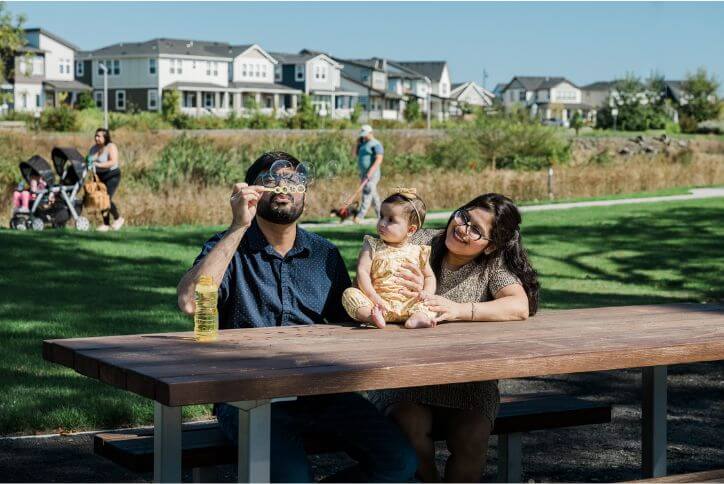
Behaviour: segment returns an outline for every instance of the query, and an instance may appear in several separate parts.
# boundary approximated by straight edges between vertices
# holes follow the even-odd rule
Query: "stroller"
[[[86,163],[78,151],[72,148],[59,148],[55,147],[51,154],[56,173],[60,176],[60,182],[56,186],[54,175],[48,162],[42,157],[35,155],[25,162],[21,162],[19,166],[24,179],[30,184],[31,176],[40,176],[48,186],[44,189],[36,193],[36,197],[29,212],[16,212],[10,222],[10,227],[19,230],[31,229],[38,231],[42,230],[47,226],[58,228],[63,228],[72,217],[75,222],[75,228],[80,231],[87,231],[91,227],[87,218],[80,215],[82,210],[82,199],[78,199],[78,193],[82,187],[87,171]]]

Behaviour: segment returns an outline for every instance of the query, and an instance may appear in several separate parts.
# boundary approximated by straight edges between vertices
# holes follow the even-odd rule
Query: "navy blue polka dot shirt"
[[[306,231],[298,227],[294,247],[282,258],[266,240],[255,220],[247,230],[224,275],[219,288],[219,317],[221,329],[294,325],[326,322],[337,323],[351,321],[341,303],[343,291],[352,285],[349,276],[339,251],[334,244],[320,236]],[[223,232],[217,234],[206,242],[194,265],[201,261],[223,236]]]

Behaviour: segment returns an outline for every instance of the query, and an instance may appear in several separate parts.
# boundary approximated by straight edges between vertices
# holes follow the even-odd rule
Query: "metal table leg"
[[[522,448],[521,433],[512,433],[508,434],[503,434],[498,436],[498,459],[497,482],[512,483],[521,482],[522,470]]]
[[[642,379],[643,394],[642,403],[642,473],[644,478],[660,477],[666,475],[667,419],[667,366],[656,366],[643,368]]]
[[[182,474],[182,465],[181,460],[182,452],[181,425],[182,421],[181,414],[181,407],[169,407],[154,401],[154,482],[181,482]]]
[[[271,401],[267,400],[260,401],[229,402],[229,404],[239,409],[238,448],[238,482],[270,482],[270,471]]]

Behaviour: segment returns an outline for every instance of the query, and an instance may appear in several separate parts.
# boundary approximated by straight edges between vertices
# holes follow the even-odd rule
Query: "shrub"
[[[175,187],[187,184],[195,184],[206,186],[226,184],[243,179],[246,167],[249,163],[249,158],[246,150],[228,147],[220,147],[211,140],[203,137],[193,137],[182,135],[171,140],[163,149],[159,159],[145,174],[146,181],[155,189],[170,186]]]
[[[419,120],[422,116],[419,104],[416,98],[412,98],[411,100],[407,102],[404,112],[404,118],[408,123],[413,122]]]
[[[96,108],[96,104],[90,92],[83,92],[78,96],[77,106],[79,110],[84,110]]]
[[[173,123],[175,119],[181,115],[180,102],[181,104],[181,93],[177,90],[167,90],[163,92],[162,107],[162,115],[165,120]]]
[[[717,119],[720,110],[717,94],[719,83],[713,75],[710,77],[707,73],[706,69],[700,67],[695,74],[687,74],[686,78],[682,85],[682,90],[686,103],[678,106],[680,115],[688,117],[700,122],[712,119]]]
[[[41,129],[52,131],[77,131],[79,127],[78,114],[76,111],[65,105],[61,105],[60,107],[54,108],[46,108],[41,115],[40,123]]]
[[[361,104],[357,102],[354,106],[352,111],[350,114],[350,119],[351,123],[356,124],[357,124],[361,115],[363,111],[362,105]]]
[[[696,133],[698,127],[698,123],[695,118],[686,115],[682,115],[679,120],[679,124],[680,128],[683,133]]]
[[[650,129],[664,129],[670,118],[666,113],[662,79],[654,77],[645,84],[637,77],[630,75],[624,79],[617,82],[606,106],[598,110],[596,126],[600,128],[612,128],[614,124],[612,109],[616,108],[618,112],[616,123],[616,129],[630,131],[644,131]]]
[[[303,94],[295,115],[289,118],[287,125],[289,128],[296,129],[316,129],[320,127],[321,123],[319,116],[314,111],[310,96]]]

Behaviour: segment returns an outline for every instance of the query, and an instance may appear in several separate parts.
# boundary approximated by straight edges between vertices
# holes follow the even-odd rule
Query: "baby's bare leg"
[[[432,327],[433,323],[432,319],[427,313],[420,311],[413,314],[406,320],[405,324],[405,328],[411,329]]]

